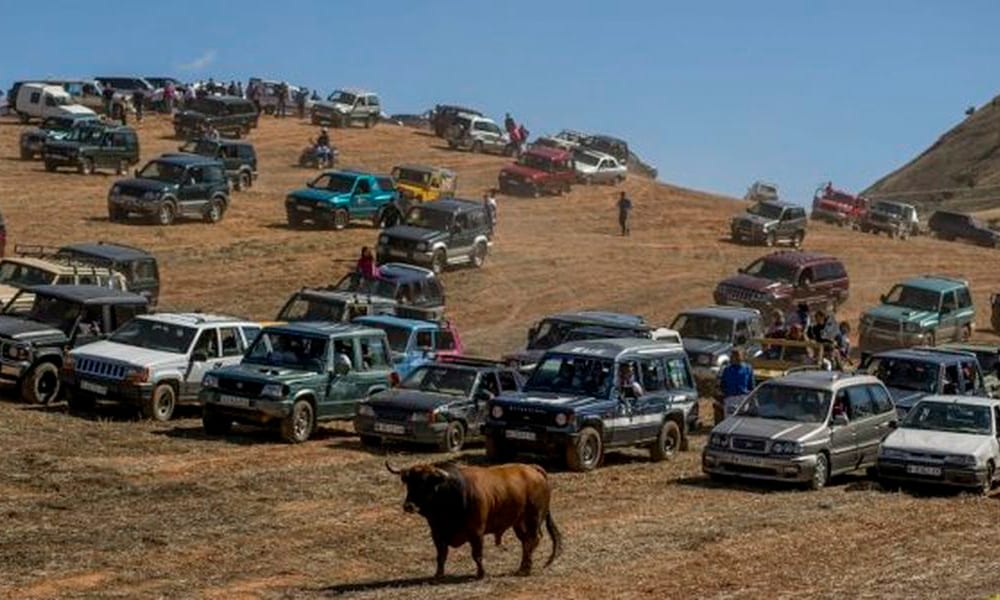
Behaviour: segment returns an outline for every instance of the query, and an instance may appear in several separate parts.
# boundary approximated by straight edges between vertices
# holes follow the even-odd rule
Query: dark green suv
[[[861,352],[867,354],[892,349],[921,345],[932,346],[939,342],[950,341],[966,342],[971,338],[975,324],[975,309],[967,281],[944,276],[926,275],[909,279],[895,285],[889,292],[881,297],[881,304],[864,312],[860,321],[859,344]]]
[[[45,169],[50,172],[62,167],[72,167],[82,174],[92,174],[98,169],[114,169],[118,175],[125,175],[129,168],[138,163],[140,154],[139,140],[136,131],[129,127],[112,127],[95,126],[91,127],[79,127],[73,130],[64,139],[49,139],[44,144],[42,152]]]
[[[179,217],[201,218],[212,224],[221,220],[229,204],[229,184],[223,163],[215,159],[192,155],[165,155],[151,161],[131,179],[121,180],[112,185],[107,199],[109,218],[112,222],[123,221],[131,214],[152,217],[161,225],[170,225]]]
[[[466,263],[478,268],[484,265],[492,242],[493,229],[482,203],[455,198],[448,198],[416,205],[409,209],[402,224],[387,229],[379,237],[377,248],[377,258],[379,263],[395,261],[430,267],[438,275],[449,265]]]
[[[239,191],[249,189],[257,177],[257,155],[254,147],[251,143],[225,139],[214,139],[200,138],[186,143],[179,148],[180,152],[214,158],[222,161],[225,166],[226,172],[235,190]]]
[[[224,135],[239,138],[249,133],[251,129],[256,127],[258,122],[258,113],[253,103],[243,98],[226,96],[210,96],[194,100],[189,109],[177,112],[172,120],[177,138],[188,139],[198,137],[211,128]]]

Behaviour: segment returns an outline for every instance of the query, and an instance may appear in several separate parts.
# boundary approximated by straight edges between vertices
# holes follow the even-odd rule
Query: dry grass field
[[[603,468],[586,475],[554,471],[553,513],[565,536],[565,553],[551,568],[526,578],[513,577],[521,551],[513,538],[484,552],[488,578],[477,582],[467,548],[452,552],[445,581],[431,582],[435,554],[423,519],[402,513],[403,487],[354,436],[349,425],[327,426],[306,445],[283,445],[269,432],[242,427],[226,439],[205,438],[194,410],[165,425],[139,421],[128,411],[106,409],[89,418],[69,414],[62,405],[31,407],[0,390],[0,598],[165,597],[169,598],[300,597],[401,598],[794,597],[984,597],[1000,591],[996,543],[1000,536],[1000,501],[994,497],[884,492],[861,477],[840,478],[818,494],[771,486],[721,487],[701,476],[699,455],[704,433],[673,462],[651,464],[642,451],[611,455]],[[518,347],[529,324],[549,312],[577,308],[607,308],[644,314],[652,322],[668,322],[679,309],[709,303],[715,282],[764,252],[724,241],[728,218],[742,207],[734,202],[641,179],[625,184],[636,206],[633,236],[617,237],[613,188],[580,186],[564,198],[500,199],[500,229],[494,251],[483,270],[457,269],[444,275],[450,312],[473,355],[494,356]],[[252,136],[262,160],[260,182],[251,192],[238,193],[220,225],[186,222],[169,227],[108,223],[104,199],[113,175],[46,174],[39,163],[16,159],[20,124],[0,120],[0,203],[12,242],[58,243],[97,239],[119,240],[152,249],[161,261],[164,307],[221,311],[263,319],[273,318],[289,293],[300,286],[329,283],[348,269],[360,246],[375,241],[367,224],[339,232],[286,228],[283,195],[315,174],[293,165],[314,129],[296,120],[264,119]],[[898,278],[912,274],[939,272],[966,276],[973,284],[981,329],[988,328],[987,297],[1000,287],[997,252],[924,238],[900,241],[819,225],[811,228],[805,246],[842,256],[853,279],[851,298],[839,317],[853,320]],[[381,127],[332,132],[345,165],[383,171],[400,162],[423,162],[455,168],[462,194],[477,198],[495,180],[502,158],[451,152],[437,138],[408,128]],[[166,120],[151,118],[140,126],[144,159],[177,147]],[[403,448],[393,460],[402,465],[439,458]],[[479,463],[482,451],[472,447],[457,459]],[[538,553],[549,554],[547,538]]]

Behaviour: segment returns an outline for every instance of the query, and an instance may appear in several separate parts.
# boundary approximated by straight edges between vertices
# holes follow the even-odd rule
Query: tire
[[[466,432],[464,425],[459,421],[452,421],[448,424],[443,437],[440,441],[438,447],[443,452],[447,452],[452,453],[459,452],[465,444]]]
[[[18,113],[18,116],[20,123],[25,124],[29,123],[30,119],[30,115],[26,113]]]
[[[504,441],[498,440],[491,436],[486,436],[485,441],[485,456],[488,462],[495,463],[502,463],[508,461],[513,455],[510,449]]]
[[[652,461],[657,462],[672,459],[682,444],[682,435],[681,430],[675,421],[667,419],[662,425],[655,442],[650,448],[650,456]]]
[[[331,218],[331,224],[334,230],[342,230],[346,228],[350,220],[349,212],[345,209],[335,209]]]
[[[295,402],[289,415],[282,420],[280,428],[281,438],[288,443],[301,443],[307,441],[312,434],[315,424],[315,417],[312,405],[306,400],[299,400]]]
[[[804,232],[797,232],[793,237],[792,242],[792,246],[797,249],[801,248],[804,238]]]
[[[265,115],[270,116],[274,114],[276,109],[272,106],[266,106],[265,105],[264,110]]]
[[[177,404],[177,393],[172,385],[166,383],[162,383],[155,386],[149,398],[143,400],[142,409],[142,414],[144,418],[160,422],[165,422],[171,419]]]
[[[444,250],[439,249],[434,252],[432,260],[431,268],[434,273],[438,275],[444,272],[447,264],[447,258]]]
[[[925,337],[925,345],[930,346],[936,346],[936,336],[935,332],[931,331]]]
[[[78,168],[78,172],[83,175],[89,175],[94,173],[94,166],[93,159],[87,157],[83,157],[80,161]]]
[[[765,246],[770,248],[775,246],[777,242],[776,234],[773,232],[771,232],[766,235],[765,240]]]
[[[221,199],[215,198],[210,203],[208,211],[206,211],[204,218],[206,222],[211,224],[218,223],[223,217],[225,210],[225,204]]]
[[[470,264],[476,268],[481,268],[486,261],[488,250],[486,243],[482,242],[478,242],[474,247],[470,259]]]
[[[128,168],[128,162],[124,160],[120,160],[116,168],[116,174],[119,176],[123,176],[127,174]]]
[[[367,129],[373,128],[375,125],[375,119],[373,116],[369,116],[365,119],[364,126]]]
[[[125,220],[127,213],[119,208],[111,207],[108,209],[109,221],[114,222],[120,222]]]
[[[859,230],[863,233],[870,233],[872,230],[866,225],[861,225]]]
[[[176,216],[176,211],[172,202],[167,201],[162,203],[157,214],[157,220],[160,225],[168,226],[173,224]]]
[[[540,188],[536,185],[533,185],[530,189],[529,195],[533,198],[538,198],[541,196],[541,192]]]
[[[991,460],[987,465],[987,471],[985,479],[980,489],[978,490],[981,495],[988,495],[992,491],[995,474],[995,465]]]
[[[902,229],[897,232],[897,237],[901,240],[907,240],[910,234],[909,233],[906,229]]]
[[[221,415],[210,409],[206,408],[203,412],[202,418],[203,426],[205,433],[210,436],[222,436],[227,434],[231,431],[232,425],[232,420]]]
[[[30,369],[21,384],[21,396],[24,401],[29,403],[47,405],[58,398],[61,388],[58,365],[51,362],[41,362]]]
[[[817,462],[812,479],[808,483],[809,489],[814,490],[822,489],[827,483],[829,476],[829,460],[826,454],[820,453],[817,457]]]
[[[582,183],[585,185],[592,185],[593,183],[593,178],[590,176],[584,176],[582,179]]]
[[[470,152],[475,153],[483,153],[483,145],[481,141],[474,141],[470,148]]]
[[[237,178],[237,189],[242,191],[249,190],[252,186],[252,175],[249,173],[244,171],[239,174]]]
[[[290,211],[286,211],[288,224],[292,228],[298,228],[302,226],[303,222],[301,217],[298,212],[293,210],[288,210]]]
[[[603,459],[603,443],[599,432],[594,427],[584,427],[575,442],[566,446],[566,461],[570,470],[580,472],[590,471],[599,466]]]

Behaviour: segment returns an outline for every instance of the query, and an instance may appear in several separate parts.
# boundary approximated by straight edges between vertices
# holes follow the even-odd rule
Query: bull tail
[[[545,524],[547,532],[552,541],[552,551],[545,565],[546,568],[551,565],[554,561],[562,552],[562,536],[552,516],[551,511],[546,515]]]

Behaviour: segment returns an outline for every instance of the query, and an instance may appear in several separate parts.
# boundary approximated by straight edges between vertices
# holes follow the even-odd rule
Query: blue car
[[[386,331],[389,343],[394,367],[401,378],[408,376],[415,368],[433,361],[439,356],[462,356],[463,348],[459,335],[450,323],[403,318],[385,315],[357,317],[353,322]]]
[[[327,171],[307,184],[307,188],[291,191],[286,198],[285,205],[288,222],[291,227],[299,227],[308,221],[320,227],[331,227],[336,230],[342,230],[353,221],[366,221],[379,228],[385,221],[389,211],[397,211],[398,193],[391,178],[357,171]]]

